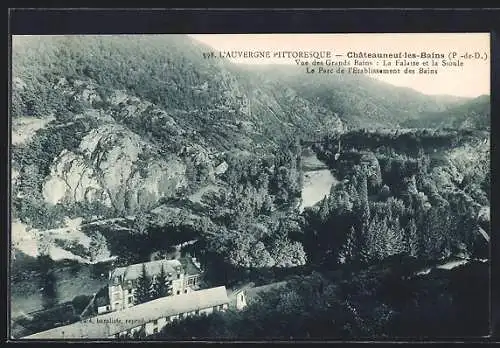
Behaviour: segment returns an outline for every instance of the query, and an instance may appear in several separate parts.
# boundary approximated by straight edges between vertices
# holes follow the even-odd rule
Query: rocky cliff
[[[98,201],[119,212],[132,213],[150,208],[156,204],[160,198],[170,197],[187,184],[185,175],[186,167],[184,163],[176,157],[164,158],[155,153],[150,144],[146,143],[136,134],[124,127],[117,125],[104,125],[89,132],[82,140],[77,150],[73,151],[63,150],[54,161],[51,167],[50,173],[43,185],[43,194],[46,201],[51,204],[86,201],[90,203]]]

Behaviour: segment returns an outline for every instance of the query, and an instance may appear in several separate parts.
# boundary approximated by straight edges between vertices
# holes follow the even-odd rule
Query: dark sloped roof
[[[180,261],[187,275],[194,275],[199,274],[202,272],[201,271],[191,258],[192,257],[184,257],[186,258],[182,258],[178,261]]]
[[[176,267],[182,267],[181,263],[177,260],[158,260],[149,262],[130,265],[125,267],[116,268],[110,275],[110,280],[112,280],[116,277],[123,277],[123,280],[135,280],[141,276],[142,270],[143,265],[145,265],[148,276],[151,276],[160,274],[162,266],[164,267],[165,273],[176,273]]]
[[[229,303],[225,286],[195,291],[185,294],[165,297],[119,311],[108,313],[69,325],[48,330],[24,337],[24,339],[69,339],[88,338],[92,339],[107,338],[118,333],[131,329],[160,318],[172,316],[197,310],[225,304]]]

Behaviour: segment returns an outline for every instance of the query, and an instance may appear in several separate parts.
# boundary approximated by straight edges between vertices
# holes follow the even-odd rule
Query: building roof
[[[248,282],[250,283],[247,283],[238,287],[231,289],[227,289],[227,293],[230,300],[235,299],[237,294],[242,293],[240,292],[245,292],[249,289],[254,287],[255,284],[252,282]]]
[[[181,295],[164,297],[122,310],[93,317],[73,324],[52,329],[24,337],[22,339],[79,339],[83,338],[98,339],[107,338],[121,332],[131,329],[160,318],[172,316],[197,310],[225,304],[229,302],[227,295],[225,286],[195,291]]]
[[[146,273],[150,276],[160,274],[162,266],[163,266],[166,274],[171,273],[173,274],[176,273],[176,267],[182,267],[181,263],[177,260],[158,260],[144,263],[134,264],[124,267],[117,268],[112,271],[110,275],[110,280],[112,280],[116,277],[122,278],[123,281],[131,280],[135,280],[139,278],[142,272],[143,264],[146,268]]]
[[[201,273],[201,269],[198,262],[194,260],[190,257],[184,257],[186,258],[182,258],[178,261],[180,261],[183,267],[186,274],[187,275],[194,275],[199,274]]]

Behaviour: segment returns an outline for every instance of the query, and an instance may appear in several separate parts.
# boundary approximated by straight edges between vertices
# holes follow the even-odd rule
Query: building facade
[[[229,306],[237,310],[242,310],[247,306],[246,297],[246,293],[247,289],[254,285],[248,285],[243,287],[239,289],[232,290],[228,290]]]
[[[110,311],[116,311],[125,309],[136,305],[136,293],[138,285],[138,280],[142,274],[144,265],[146,271],[147,277],[154,283],[163,270],[167,280],[166,285],[169,292],[165,295],[175,296],[188,293],[198,289],[202,273],[198,263],[191,258],[186,260],[159,260],[117,268],[109,273],[108,286],[108,290],[109,304],[98,307],[98,313],[104,313]]]
[[[59,327],[23,337],[24,339],[114,339],[122,337],[133,338],[134,334],[142,331],[143,335],[148,336],[158,333],[168,324],[191,316],[204,314],[208,315],[214,312],[227,310],[230,302],[225,286],[218,287],[189,292],[181,295],[164,297],[118,311],[96,316],[68,325]]]

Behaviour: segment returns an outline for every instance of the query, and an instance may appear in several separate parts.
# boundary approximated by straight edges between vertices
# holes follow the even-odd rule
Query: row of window
[[[199,277],[190,277],[189,279],[188,277],[187,284],[188,285],[196,285],[197,279]]]
[[[127,299],[127,303],[129,304],[133,304],[133,296],[128,296]],[[115,296],[114,299],[115,301],[117,300],[121,300],[121,296]],[[118,307],[120,304],[120,302],[115,302],[115,306],[116,307]],[[181,291],[179,290],[177,290],[176,294],[179,295],[181,294]],[[188,293],[188,289],[184,289],[184,293],[186,294]],[[132,294],[132,291],[130,290],[129,289],[128,294]]]
[[[117,285],[121,283],[119,277],[115,277],[114,282],[115,285]],[[133,282],[132,280],[128,280],[127,283],[128,287],[133,286]],[[168,273],[167,275],[167,279],[170,280],[172,279],[172,273]],[[180,279],[182,273],[180,272],[176,275],[177,279]],[[155,282],[157,275],[154,275],[152,278],[153,282],[154,280]]]
[[[186,313],[182,313],[178,315],[179,319],[183,319],[191,315],[199,315],[200,313],[200,309],[190,312]],[[156,319],[151,322],[153,326],[153,334],[154,334],[158,333],[159,329],[158,325],[159,319]],[[224,309],[224,305],[213,306],[213,311],[220,311]],[[168,317],[165,317],[165,322],[168,323],[174,320],[178,316],[172,316]],[[131,333],[132,330],[128,330],[126,331],[115,335],[116,338],[119,338],[120,334],[124,334]]]

